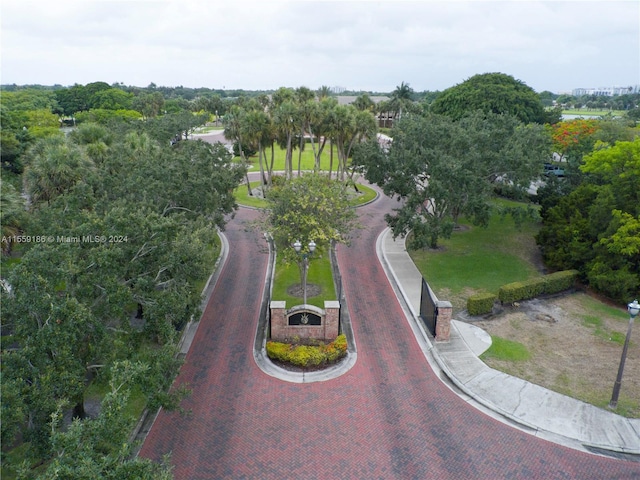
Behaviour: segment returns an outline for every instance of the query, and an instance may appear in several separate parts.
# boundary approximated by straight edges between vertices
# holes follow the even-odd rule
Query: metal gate
[[[427,282],[422,278],[421,298],[420,305],[420,317],[429,332],[434,336],[436,331],[437,313],[438,313],[436,304],[430,288]]]

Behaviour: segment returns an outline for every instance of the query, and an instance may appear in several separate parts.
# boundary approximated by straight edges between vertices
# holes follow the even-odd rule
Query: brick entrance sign
[[[285,341],[295,337],[308,340],[319,340],[329,342],[335,340],[339,333],[339,319],[340,305],[338,301],[324,301],[324,309],[309,305],[299,305],[287,310],[285,301],[270,301],[270,313],[271,339],[275,341]]]

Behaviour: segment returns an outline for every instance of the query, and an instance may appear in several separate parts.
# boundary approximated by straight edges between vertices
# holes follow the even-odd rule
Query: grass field
[[[315,166],[315,160],[313,150],[310,143],[305,144],[301,156],[298,148],[293,151],[292,160],[294,173],[298,171],[298,163],[300,159],[300,169],[303,171],[313,170]],[[335,146],[333,148],[333,164],[331,164],[331,157],[330,153],[331,145],[327,144],[322,153],[320,164],[320,171],[325,172],[329,172],[330,168],[335,175],[337,170],[338,160],[337,150]],[[285,166],[286,150],[276,145],[274,151],[274,171],[285,171]],[[247,158],[251,166],[251,171],[259,171],[259,163],[257,154]],[[271,164],[271,149],[266,149],[267,163]]]
[[[320,288],[319,294],[315,296],[308,296],[307,303],[316,306],[320,308],[324,308],[324,300],[337,300],[334,286],[329,256],[325,253],[318,252],[310,261],[307,279],[307,286],[314,285]],[[286,301],[287,309],[304,302],[302,298],[290,295],[287,291],[290,287],[300,284],[300,272],[297,264],[294,263],[286,264],[282,261],[281,256],[277,256],[275,273],[273,285],[272,299],[282,301]]]
[[[623,116],[626,112],[622,110],[613,110],[591,109],[567,109],[562,111],[562,115],[578,115],[601,116],[605,116],[610,115],[617,116]]]
[[[532,220],[524,223],[521,227],[517,227],[511,218],[502,216],[496,211],[491,217],[487,228],[473,226],[468,220],[462,218],[459,227],[449,239],[441,239],[437,250],[428,249],[409,252],[417,267],[423,274],[438,297],[452,301],[454,309],[466,308],[466,297],[479,292],[490,292],[497,293],[498,288],[504,284],[538,276],[537,260],[533,256],[538,252],[533,236],[539,229],[538,221]],[[515,202],[500,200],[495,204],[515,204]]]

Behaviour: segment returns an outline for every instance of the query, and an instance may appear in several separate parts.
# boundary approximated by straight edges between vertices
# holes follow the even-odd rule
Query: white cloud
[[[572,2],[504,1],[399,1],[286,1],[110,0],[69,0],[61,2],[20,0],[2,1],[2,83],[82,84],[98,80],[144,86],[153,81],[157,84],[255,89],[305,85],[315,88],[323,84],[389,92],[403,80],[417,90],[442,90],[478,73],[500,70],[525,82],[537,90],[566,90],[574,87],[640,83],[640,3],[628,1]]]

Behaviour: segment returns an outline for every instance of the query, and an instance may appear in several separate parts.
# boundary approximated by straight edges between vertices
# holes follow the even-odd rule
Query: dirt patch
[[[294,297],[303,298],[304,294],[304,290],[302,284],[297,284],[290,286],[287,290],[287,294]],[[318,296],[321,294],[321,287],[318,285],[310,283],[307,283],[307,298]]]
[[[582,292],[555,298],[522,302],[517,306],[504,308],[501,312],[488,319],[470,322],[487,331],[491,335],[523,343],[532,354],[528,361],[510,362],[487,358],[486,363],[491,367],[519,377],[558,392],[604,408],[608,405],[617,373],[628,325],[628,316],[604,314],[602,309],[596,309],[597,302]],[[640,325],[636,322],[627,354],[618,406],[616,413],[630,417],[640,418]]]

